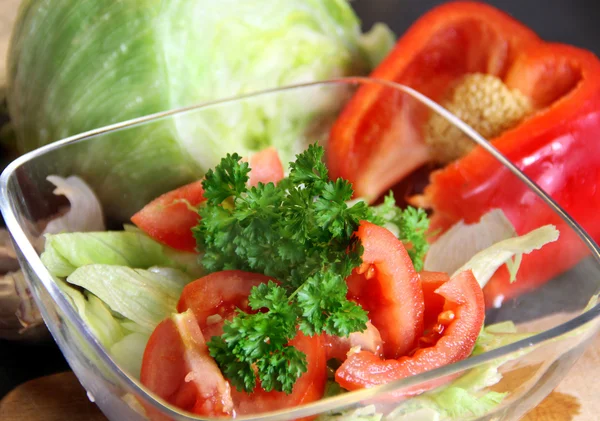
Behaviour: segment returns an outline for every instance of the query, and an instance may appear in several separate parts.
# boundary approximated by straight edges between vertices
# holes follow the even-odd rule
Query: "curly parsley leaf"
[[[429,246],[427,239],[427,232],[429,228],[429,220],[427,214],[423,209],[419,209],[409,206],[404,209],[397,208],[395,202],[392,192],[384,198],[384,203],[378,206],[369,209],[372,213],[370,221],[376,224],[386,227],[396,234],[397,236],[404,244],[412,261],[416,271],[421,271],[423,268],[423,261]]]
[[[246,191],[246,185],[250,169],[247,162],[240,162],[241,158],[237,153],[232,154],[228,154],[221,160],[219,165],[214,170],[210,169],[205,175],[202,185],[204,189],[204,196],[209,204],[214,205],[220,204],[229,197],[238,195]]]
[[[208,172],[203,183],[207,201],[199,208],[200,222],[193,230],[199,250],[203,253],[202,262],[208,271],[235,269],[262,273],[278,280],[253,288],[249,298],[249,307],[256,312],[252,314],[240,312],[231,320],[225,322],[223,335],[208,342],[209,350],[227,378],[238,390],[253,391],[258,381],[265,390],[276,390],[290,393],[295,382],[307,369],[306,355],[289,345],[297,333],[297,327],[306,335],[326,333],[343,337],[366,328],[367,314],[360,306],[348,300],[345,278],[362,263],[362,248],[354,233],[363,219],[382,225],[396,223],[402,240],[410,244],[411,257],[422,258],[424,247],[419,241],[427,223],[419,213],[402,213],[388,198],[382,207],[372,208],[362,201],[350,203],[353,191],[349,182],[342,179],[331,181],[323,161],[324,149],[313,144],[290,164],[290,175],[276,184],[270,183],[247,188],[249,167],[237,154],[227,155],[214,170]]]
[[[356,304],[346,299],[347,287],[344,277],[336,273],[327,272],[317,274],[309,278],[298,291],[297,303],[302,315],[300,322],[300,328],[302,332],[308,335],[318,334],[324,331],[330,335],[347,336],[352,332],[364,330],[368,319],[366,311]]]

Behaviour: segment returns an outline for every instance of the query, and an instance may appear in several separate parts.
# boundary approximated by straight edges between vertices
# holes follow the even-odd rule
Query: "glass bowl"
[[[555,387],[581,354],[600,326],[600,306],[596,297],[600,284],[599,254],[597,246],[578,224],[532,181],[473,130],[437,104],[410,88],[389,82],[362,78],[348,78],[286,87],[164,112],[94,130],[59,141],[22,156],[8,166],[0,178],[1,209],[27,280],[47,326],[88,395],[110,420],[145,420],[144,407],[166,419],[181,420],[204,419],[182,412],[148,392],[138,380],[120,368],[95,338],[67,299],[63,295],[40,260],[33,243],[40,234],[34,222],[52,215],[61,203],[52,193],[53,185],[45,180],[48,175],[79,175],[88,180],[103,202],[110,226],[117,227],[153,197],[185,181],[182,176],[199,177],[208,166],[216,163],[207,145],[241,143],[247,148],[223,148],[243,154],[276,140],[290,157],[312,141],[326,144],[331,125],[357,89],[376,88],[381,115],[394,116],[395,132],[401,136],[386,141],[420,140],[425,123],[432,114],[437,114],[465,133],[468,138],[503,164],[502,177],[519,177],[528,199],[554,212],[561,237],[568,239],[564,247],[585,249],[585,255],[577,265],[539,288],[488,310],[485,324],[513,320],[520,331],[537,333],[504,346],[428,372],[378,387],[335,396],[293,409],[246,417],[241,419],[285,420],[339,413],[346,410],[359,409],[385,419],[414,419],[402,412],[412,403],[397,397],[403,390],[452,375],[466,375],[501,363],[502,381],[483,389],[508,393],[503,401],[488,412],[476,413],[460,419],[515,420],[539,403]],[[148,183],[137,176],[138,152],[124,140],[132,137],[149,140],[147,146],[157,146],[161,135],[167,141],[178,140],[194,164],[185,169],[161,167],[160,162],[146,171],[154,171],[157,183]],[[255,118],[250,125],[247,120],[249,115]],[[145,142],[138,142],[136,147],[143,147]],[[370,124],[380,124],[375,118]]]

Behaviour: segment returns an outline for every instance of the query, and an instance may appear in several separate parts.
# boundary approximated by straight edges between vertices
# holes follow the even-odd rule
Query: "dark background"
[[[600,0],[497,0],[487,2],[509,13],[532,28],[544,39],[572,44],[600,54]],[[57,347],[51,342],[40,345],[25,344],[0,340],[0,398],[17,385],[27,380],[44,375],[66,370],[68,367]],[[353,0],[353,6],[362,19],[364,28],[368,29],[376,22],[386,22],[397,35],[401,35],[413,21],[429,9],[444,2],[428,0]]]
[[[571,44],[591,50],[600,56],[600,0],[489,0],[485,2],[505,11],[531,28],[543,39]],[[353,0],[352,5],[362,19],[364,28],[368,29],[376,22],[385,22],[397,35],[401,35],[418,17],[433,7],[448,2],[439,0]]]

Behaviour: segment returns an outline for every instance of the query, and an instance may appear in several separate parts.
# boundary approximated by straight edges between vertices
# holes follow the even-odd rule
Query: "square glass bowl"
[[[459,419],[514,420],[536,405],[554,388],[580,355],[600,326],[600,307],[596,295],[600,286],[600,270],[598,249],[593,240],[533,182],[473,130],[431,100],[409,88],[393,83],[362,78],[349,78],[276,89],[160,113],[95,130],[59,141],[22,156],[9,165],[0,178],[1,209],[27,280],[48,328],[89,396],[111,420],[146,420],[144,407],[157,419],[189,420],[201,419],[167,404],[146,390],[137,379],[122,370],[94,337],[68,299],[63,295],[42,263],[32,243],[39,237],[35,222],[52,215],[62,203],[52,193],[53,185],[45,180],[48,175],[79,175],[89,183],[102,201],[110,227],[119,227],[136,211],[157,195],[201,176],[206,169],[216,164],[225,151],[243,154],[273,143],[281,149],[284,158],[289,158],[313,141],[326,145],[332,123],[358,90],[368,90],[377,104],[377,113],[357,134],[366,136],[374,131],[385,137],[383,145],[403,141],[410,155],[410,146],[421,143],[426,124],[435,113],[502,164],[493,177],[518,178],[521,188],[514,192],[516,208],[504,209],[508,216],[520,215],[535,218],[539,212],[549,216],[560,232],[560,246],[564,251],[577,251],[577,264],[539,288],[487,311],[486,324],[512,319],[523,332],[538,332],[532,336],[450,365],[382,386],[328,398],[300,407],[242,419],[283,420],[338,413],[356,408],[381,415],[382,419],[412,419],[397,409],[411,406],[398,397],[403,390],[453,375],[466,375],[501,363],[502,381],[482,389],[508,393],[502,402],[488,412],[476,413]],[[380,151],[382,169],[402,163]],[[543,262],[545,271],[556,262],[551,260]]]

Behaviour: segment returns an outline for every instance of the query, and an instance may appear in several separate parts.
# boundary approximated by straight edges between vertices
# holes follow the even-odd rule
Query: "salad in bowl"
[[[597,286],[598,263],[591,257],[547,285],[550,289],[571,292],[568,303],[540,299],[547,289],[504,301],[485,299],[486,284],[503,272],[515,284],[523,280],[519,267],[555,243],[586,249],[592,257],[598,256],[594,242],[549,196],[468,126],[425,96],[402,85],[369,79],[351,78],[289,87],[152,115],[69,138],[37,150],[14,161],[2,175],[3,212],[31,291],[49,328],[90,397],[110,419],[333,419],[374,420],[515,419],[550,392],[598,328]],[[407,146],[422,133],[423,115],[436,115],[447,120],[503,166],[502,177],[514,176],[529,190],[528,201],[554,215],[556,223],[540,225],[526,232],[516,229],[506,208],[491,208],[476,221],[460,221],[446,229],[430,225],[435,216],[402,195],[397,187],[377,198],[360,197],[346,178],[332,176],[328,163],[331,156],[330,139],[348,102],[363,88],[379,89],[380,105],[400,114],[395,129]],[[112,216],[83,176],[59,164],[95,153],[95,160],[109,159],[110,147],[126,132],[162,130],[168,123],[201,139],[211,135],[211,122],[235,124],[237,111],[261,108],[268,118],[242,141],[255,147],[251,153],[228,152],[202,176],[153,198],[125,220]],[[286,162],[275,147],[261,147],[260,136],[291,130],[296,134],[295,156]],[[131,191],[107,185],[125,204]]]

